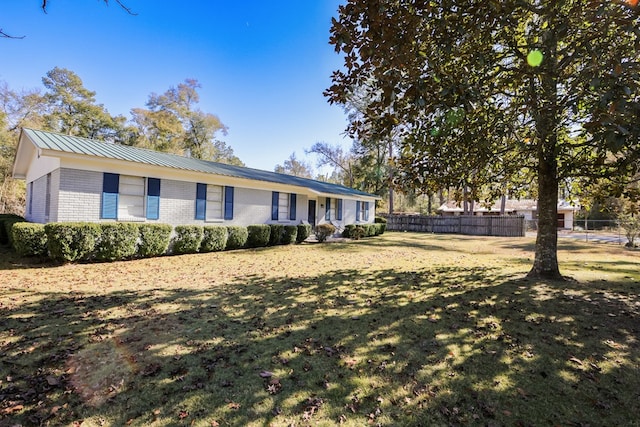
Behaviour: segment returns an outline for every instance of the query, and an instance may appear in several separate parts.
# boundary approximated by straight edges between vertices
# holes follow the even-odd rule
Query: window
[[[343,200],[341,199],[337,199],[337,207],[336,218],[338,221],[342,221],[343,217]]]
[[[272,210],[271,219],[275,221],[279,221],[296,220],[296,208],[297,198],[296,194],[272,192]]]
[[[225,187],[217,185],[210,185],[198,183],[196,191],[196,219],[211,221],[227,219],[228,220],[233,219],[234,187]]]
[[[111,173],[103,173],[103,185],[101,215],[101,219],[114,219],[128,221],[144,221],[145,218],[150,219],[159,219],[160,191],[160,179],[123,175]]]
[[[118,209],[119,174],[107,173],[103,173],[103,180],[102,204],[101,217],[103,219],[117,219]]]
[[[365,222],[369,220],[369,202],[356,202],[356,221],[361,221]]]
[[[284,221],[288,220],[289,214],[289,193],[279,193],[278,210],[278,221]]]
[[[143,220],[145,217],[145,178],[133,176],[121,175],[119,181],[119,192],[117,212],[117,219],[122,220]]]
[[[207,185],[206,200],[206,215],[205,220],[219,220],[223,219],[223,190],[222,186],[212,185]]]
[[[147,178],[147,201],[146,218],[151,220],[155,220],[159,219],[160,188],[160,179],[154,178]]]

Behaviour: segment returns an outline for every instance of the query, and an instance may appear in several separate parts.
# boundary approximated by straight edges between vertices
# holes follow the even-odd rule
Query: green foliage
[[[271,227],[266,224],[247,225],[247,231],[248,235],[247,239],[246,246],[251,248],[262,247],[269,245],[270,241]]]
[[[137,255],[143,257],[153,257],[162,255],[166,253],[170,243],[170,238],[173,227],[167,224],[139,224],[138,226],[140,238]]]
[[[619,216],[620,225],[624,230],[627,241],[625,246],[630,247],[637,247],[636,240],[640,234],[640,216],[627,214],[623,214]]]
[[[295,152],[290,155],[289,159],[285,160],[283,165],[276,165],[274,169],[275,172],[284,174],[306,178],[312,178],[312,169],[309,164],[302,160],[297,159]]]
[[[560,183],[582,177],[594,183],[597,177],[610,182],[609,194],[640,192],[627,184],[634,180],[640,152],[637,148],[640,131],[637,113],[640,108],[640,36],[637,32],[638,11],[623,2],[601,2],[586,8],[583,1],[541,2],[532,4],[515,0],[483,2],[471,8],[463,1],[410,3],[385,1],[384,7],[372,7],[368,0],[350,0],[333,22],[330,41],[344,56],[344,67],[333,75],[333,85],[325,92],[331,102],[348,105],[356,91],[363,91],[368,99],[349,129],[358,139],[389,138],[400,132],[402,137],[395,164],[394,181],[400,185],[407,183],[428,194],[443,188],[469,189],[470,199],[476,199],[481,188],[488,188],[494,197],[536,181],[539,213],[535,260],[529,277],[561,278],[557,261],[557,236],[555,211]],[[534,50],[542,53],[542,63],[527,63],[526,56]]]
[[[297,230],[296,243],[301,243],[305,241],[311,234],[312,230],[312,226],[309,224],[301,224],[297,225]]]
[[[71,262],[82,260],[88,260],[93,256],[96,245],[101,233],[99,224],[93,223],[50,223],[45,225],[45,230],[47,237],[49,256],[56,261]]]
[[[359,225],[353,224],[349,224],[347,225],[346,225],[344,230],[342,234],[343,237],[358,240],[364,237],[366,233],[363,227]]]
[[[376,216],[374,220],[374,223],[386,224],[387,223],[387,219],[385,217],[377,216]]]
[[[381,235],[385,233],[387,225],[386,223],[379,223],[377,224],[378,232],[377,230],[377,235]]]
[[[203,112],[198,108],[199,96],[198,90],[201,86],[196,79],[186,79],[185,81],[159,95],[155,93],[150,95],[146,105],[149,109],[137,108],[132,110],[133,119],[139,137],[135,144],[144,147],[166,152],[181,153],[187,148],[193,158],[203,159],[243,166],[239,158],[234,155],[233,149],[217,138],[217,134],[225,134],[227,129],[216,115]]]
[[[11,214],[0,214],[0,244],[7,244],[11,243],[11,229],[13,225],[17,222],[22,222],[27,221],[19,215]]]
[[[42,256],[47,254],[47,238],[43,224],[23,222],[18,222],[13,224],[13,226],[11,230],[13,247],[20,256]]]
[[[227,226],[228,233],[228,237],[227,242],[225,249],[228,250],[239,249],[245,247],[248,237],[248,232],[247,227],[241,226]]]
[[[322,242],[326,241],[326,239],[334,234],[336,230],[335,226],[329,223],[324,223],[316,226],[315,231],[315,235],[318,241],[318,242]]]
[[[95,252],[95,259],[102,261],[107,261],[124,260],[133,257],[136,253],[137,245],[140,234],[138,224],[132,223],[100,223],[101,234],[96,245]]]
[[[298,227],[299,226],[293,225],[285,225],[284,227],[284,231],[282,237],[281,244],[286,245],[295,243],[297,239]]]
[[[76,73],[67,69],[56,67],[50,70],[42,80],[43,84],[47,90],[45,98],[50,110],[44,117],[47,129],[70,135],[99,139],[113,139],[125,121],[124,117],[112,117],[102,104],[96,104],[95,93],[85,88],[81,79]]]
[[[282,244],[282,242],[284,231],[284,225],[280,224],[270,224],[271,232],[269,243],[272,246]]]
[[[197,253],[203,238],[203,227],[196,225],[179,225],[174,228],[175,235],[173,242],[173,254],[190,254]]]
[[[203,226],[203,238],[200,249],[200,252],[205,252],[222,251],[226,248],[228,234],[227,227],[223,226]]]

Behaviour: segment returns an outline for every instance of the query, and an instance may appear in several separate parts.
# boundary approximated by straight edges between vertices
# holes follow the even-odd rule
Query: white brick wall
[[[25,217],[29,222],[45,223],[46,175],[37,179],[31,184],[27,184],[27,209]],[[32,195],[29,190],[31,186],[33,193]]]
[[[99,172],[87,171],[64,168],[60,170],[59,185],[59,198],[57,202],[58,210],[58,214],[57,221],[63,222],[76,221],[88,221],[95,222],[100,221],[101,195],[102,192],[103,174]]]
[[[52,172],[51,181],[51,209],[49,221],[87,221],[100,222],[103,179],[103,173],[75,169],[63,168]],[[155,221],[146,220],[146,222],[166,223],[171,225],[188,224],[216,224],[195,219],[196,183],[173,180],[161,179],[159,220]],[[271,220],[272,191],[234,187],[234,220],[217,222],[228,225],[246,225],[276,222]],[[37,222],[44,222],[46,175],[34,182],[34,192],[32,214],[28,219]],[[297,224],[308,219],[308,196],[297,194],[296,220],[287,223]],[[343,199],[343,224],[355,223],[355,200]],[[325,203],[325,199],[321,197],[317,202],[319,223],[324,215],[324,209],[319,206]],[[370,202],[370,223],[375,216],[374,203]]]
[[[59,198],[60,178],[61,172],[59,168],[51,172],[51,184],[50,192],[51,190],[50,201],[50,207],[49,222],[57,222],[59,214],[58,212],[59,202]]]
[[[199,220],[195,220],[195,211],[196,183],[161,179],[160,190],[160,213],[158,222],[174,225],[185,224],[199,224],[204,221]]]

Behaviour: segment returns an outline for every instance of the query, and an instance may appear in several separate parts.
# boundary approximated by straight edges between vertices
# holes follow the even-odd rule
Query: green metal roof
[[[24,128],[23,131],[36,146],[41,149],[128,161],[164,167],[224,176],[269,182],[308,188],[318,193],[379,198],[375,195],[340,185],[278,173],[185,157],[172,154],[134,147],[44,131]]]

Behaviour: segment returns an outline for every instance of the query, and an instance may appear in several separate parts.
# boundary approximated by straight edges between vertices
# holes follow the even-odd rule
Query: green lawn
[[[565,282],[540,282],[523,279],[533,260],[533,241],[527,238],[505,239],[389,232],[381,237],[343,243],[312,244],[100,264],[50,265],[19,259],[0,249],[0,425],[165,426],[173,425],[226,426],[503,425],[584,426],[640,425],[640,253],[617,246],[560,241],[561,272],[573,279]]]

